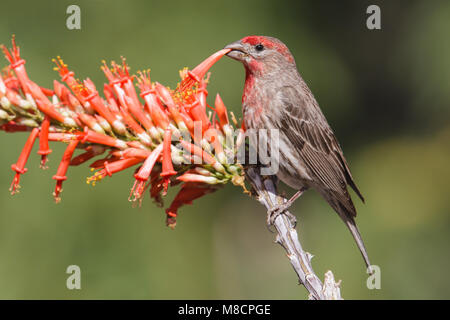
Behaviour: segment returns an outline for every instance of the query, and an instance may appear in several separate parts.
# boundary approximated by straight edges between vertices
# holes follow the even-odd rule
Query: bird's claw
[[[268,228],[273,225],[277,217],[281,214],[285,214],[288,218],[292,226],[295,228],[297,220],[295,216],[288,211],[287,210],[291,205],[292,204],[288,202],[284,202],[286,203],[280,204],[272,208],[267,211],[267,218],[266,223]]]

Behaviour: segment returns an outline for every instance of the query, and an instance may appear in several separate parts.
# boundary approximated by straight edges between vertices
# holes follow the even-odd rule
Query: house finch
[[[244,64],[246,75],[242,103],[243,120],[246,129],[277,129],[279,134],[279,167],[276,176],[287,185],[297,190],[296,194],[287,202],[268,215],[277,214],[285,210],[306,190],[310,188],[317,190],[334,210],[338,213],[349,229],[369,268],[370,264],[366,250],[355,222],[356,210],[347,189],[348,184],[364,202],[363,197],[355,184],[340,146],[334,134],[313,95],[297,70],[295,60],[286,45],[276,38],[261,36],[249,36],[228,45],[224,48],[233,49],[226,55]]]

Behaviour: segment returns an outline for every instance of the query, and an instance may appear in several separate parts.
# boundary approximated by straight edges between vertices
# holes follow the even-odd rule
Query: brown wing
[[[287,86],[278,91],[276,102],[277,111],[281,113],[279,127],[281,131],[295,146],[299,156],[307,167],[308,172],[314,181],[315,188],[339,215],[349,229],[363,257],[367,267],[371,265],[362,238],[354,220],[356,210],[347,189],[347,184],[351,186],[363,202],[364,199],[354,182],[340,146],[325,118],[308,88],[304,85],[303,97],[294,87]]]
[[[295,88],[286,86],[282,88],[278,93],[277,100],[281,105],[277,111],[281,113],[281,121],[280,126],[281,130],[297,148],[298,153],[314,178],[318,188],[323,188],[329,192],[331,196],[337,197],[340,203],[355,215],[356,213],[347,190],[347,184],[351,186],[363,202],[365,200],[354,182],[341,148],[334,134],[314,99],[311,95],[302,96]]]

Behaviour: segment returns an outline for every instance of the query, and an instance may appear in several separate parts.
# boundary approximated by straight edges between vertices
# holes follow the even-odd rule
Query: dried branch
[[[308,299],[319,300],[342,300],[339,287],[340,282],[336,283],[332,272],[328,270],[325,274],[325,280],[323,284],[312,268],[311,263],[312,255],[302,249],[295,226],[292,223],[288,216],[290,212],[286,211],[276,217],[273,224],[277,232],[276,242],[280,244],[286,251],[292,266],[297,274],[300,283],[303,284],[310,294]],[[276,182],[276,177],[262,176],[258,167],[248,167],[246,170],[246,177],[252,186],[255,198],[269,210],[284,202],[288,200],[277,193]]]

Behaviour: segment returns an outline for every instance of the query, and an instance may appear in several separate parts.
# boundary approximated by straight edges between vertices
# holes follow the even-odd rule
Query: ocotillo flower
[[[230,50],[222,50],[212,55],[191,71],[185,69],[180,72],[182,79],[176,89],[172,90],[157,82],[151,83],[149,71],[139,72],[139,77],[131,75],[124,58],[121,66],[113,62],[110,70],[104,61],[102,68],[108,80],[103,86],[104,99],[90,79],[78,80],[61,58],[53,59],[62,82],[55,80],[51,89],[39,86],[30,79],[25,68],[25,61],[22,57],[13,37],[13,48],[9,51],[4,45],[2,48],[10,65],[0,77],[0,130],[8,132],[30,132],[20,157],[12,167],[15,173],[11,188],[12,193],[18,192],[20,175],[27,171],[25,165],[36,139],[39,139],[39,152],[41,159],[41,168],[45,166],[51,150],[48,142],[60,142],[68,144],[53,178],[56,182],[54,197],[57,202],[61,200],[62,183],[66,180],[69,166],[77,166],[105,153],[106,155],[90,164],[91,169],[96,171],[92,177],[87,178],[87,182],[93,184],[120,171],[139,165],[135,172],[135,182],[131,189],[130,200],[142,200],[145,190],[149,189],[150,195],[158,205],[163,205],[162,198],[166,193],[169,186],[181,185],[181,189],[166,212],[168,226],[175,226],[178,209],[199,197],[215,190],[224,183],[242,181],[242,166],[224,161],[224,154],[235,154],[236,150],[225,144],[226,136],[232,137],[229,131],[233,129],[228,122],[227,111],[222,101],[216,99],[215,112],[212,118],[207,113],[207,90],[208,78],[204,78],[211,66]],[[140,92],[137,92],[133,81],[136,77]],[[196,137],[196,128],[200,128],[200,137]],[[83,151],[75,156],[77,150]]]
[[[172,159],[171,155],[172,153],[171,148],[172,146],[171,141],[172,133],[170,129],[166,129],[165,134],[164,132],[163,148],[162,171],[159,176],[163,177],[163,179],[164,193],[168,192],[167,191],[168,186],[170,182],[170,177],[177,174],[173,167]]]

